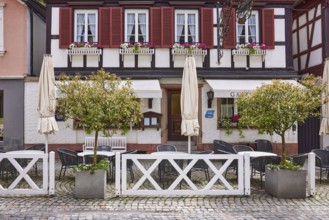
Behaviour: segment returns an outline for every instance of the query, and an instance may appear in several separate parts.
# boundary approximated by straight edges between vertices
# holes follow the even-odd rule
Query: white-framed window
[[[237,38],[236,42],[238,43],[236,44],[244,44],[253,42],[255,43],[259,43],[259,26],[258,11],[253,11],[249,19],[246,20],[245,24],[241,24],[237,23],[236,28]]]
[[[198,11],[196,10],[176,10],[175,13],[175,42],[184,43],[192,43],[197,42],[199,41],[198,32],[199,28],[198,15]]]
[[[135,43],[136,42],[148,42],[149,40],[149,17],[148,10],[133,10],[127,9],[129,10],[125,10],[125,42]]]
[[[74,41],[77,42],[97,42],[98,40],[98,14],[97,10],[75,10],[74,13]]]
[[[3,55],[5,51],[4,44],[4,8],[5,4],[6,3],[0,2],[0,56],[4,56]]]
[[[220,119],[229,118],[229,119],[233,117],[231,116],[238,114],[238,110],[237,105],[234,98],[218,98],[218,102],[220,107],[219,114],[220,112]]]

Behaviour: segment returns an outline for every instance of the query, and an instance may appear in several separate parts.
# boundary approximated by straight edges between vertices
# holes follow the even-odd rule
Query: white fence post
[[[49,164],[48,162],[49,168],[49,192],[48,192],[50,196],[54,195],[55,193],[55,154],[52,150],[49,154]]]
[[[312,152],[308,154],[308,185],[309,195],[312,196],[315,194],[315,154]]]
[[[244,172],[244,182],[243,180],[244,184],[244,194],[246,195],[250,195],[250,178],[251,174],[250,163],[250,155],[248,154],[244,154],[244,170],[243,168]]]
[[[121,157],[119,152],[116,152],[115,159],[115,188],[116,196],[120,196],[121,192],[121,187],[120,183],[121,179],[121,160],[120,156]],[[124,171],[123,173],[125,173]]]

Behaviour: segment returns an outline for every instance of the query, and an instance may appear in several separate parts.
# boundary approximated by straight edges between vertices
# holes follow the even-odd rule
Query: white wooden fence
[[[157,155],[147,154],[124,154],[116,153],[116,165],[115,188],[117,196],[124,195],[250,195],[251,191],[250,183],[251,175],[250,158],[249,154],[240,155],[234,154],[227,155],[215,154],[210,155],[186,154]],[[213,174],[210,180],[201,186],[192,181],[190,173],[192,166],[199,160],[204,160],[209,167],[209,171]],[[162,160],[167,160],[177,171],[178,174],[172,182],[170,182],[168,187],[162,187],[157,174],[159,166]],[[307,166],[308,174],[308,185],[307,187],[308,195],[311,196],[315,194],[315,157],[314,153],[309,153]],[[237,163],[237,183],[231,184],[225,177],[225,172],[232,163]],[[136,181],[132,181],[128,178],[127,165],[127,160],[132,160],[134,165],[134,171],[139,170],[139,175],[135,177]],[[184,160],[186,165],[182,167],[177,164],[177,160]],[[183,179],[186,184],[183,189],[180,189],[180,184]]]
[[[5,159],[7,159],[6,163],[8,164],[11,163],[13,167],[18,173],[17,177],[14,180],[7,188],[2,185],[0,185],[0,195],[11,194],[22,194],[26,195],[31,194],[45,194],[54,195],[55,191],[55,153],[51,152],[48,154],[41,151],[38,152],[34,151],[11,151],[13,152],[0,153],[0,162]],[[41,187],[30,177],[28,172],[31,171],[30,173],[34,173],[34,169],[33,166],[37,164],[38,159],[42,161],[42,180]],[[27,165],[22,167],[20,163],[16,159],[23,159],[27,161]],[[22,188],[19,184],[24,178],[28,186],[26,188]]]

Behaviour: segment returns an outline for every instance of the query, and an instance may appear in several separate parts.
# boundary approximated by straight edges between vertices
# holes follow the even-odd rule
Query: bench
[[[103,145],[112,147],[112,151],[122,151],[122,152],[126,151],[127,147],[127,144],[126,137],[98,137],[98,141],[97,145],[99,146]],[[85,137],[85,142],[83,146],[83,151],[88,150],[93,150],[94,148],[95,138],[93,137]]]

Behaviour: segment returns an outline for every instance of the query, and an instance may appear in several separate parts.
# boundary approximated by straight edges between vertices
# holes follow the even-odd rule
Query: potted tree
[[[60,82],[58,86],[59,92],[62,97],[59,102],[58,106],[61,113],[67,118],[71,118],[89,134],[94,132],[95,141],[94,145],[93,164],[89,165],[79,165],[76,170],[76,198],[104,198],[106,186],[106,170],[108,170],[109,163],[106,161],[97,162],[97,142],[100,131],[107,136],[113,135],[119,130],[124,134],[128,133],[129,128],[132,123],[137,123],[142,119],[141,106],[129,80],[123,82],[120,78],[101,69],[82,79],[81,75],[77,75],[72,78],[64,74],[60,78]],[[97,189],[100,189],[97,195]]]
[[[281,137],[282,145],[282,159],[280,164],[276,166],[272,165],[266,168],[265,181],[265,190],[275,196],[283,198],[306,198],[306,171],[299,166],[297,166],[291,161],[286,159],[286,148],[285,135],[287,131],[295,126],[298,122],[303,123],[307,118],[312,117],[319,116],[319,109],[322,101],[321,94],[323,94],[324,100],[327,103],[327,92],[324,86],[319,79],[311,76],[300,81],[301,86],[277,80],[273,80],[272,84],[266,84],[258,88],[254,92],[247,94],[242,94],[238,99],[237,103],[241,110],[239,113],[241,116],[239,123],[250,126],[256,127],[262,133],[266,133],[272,135],[275,133]]]

